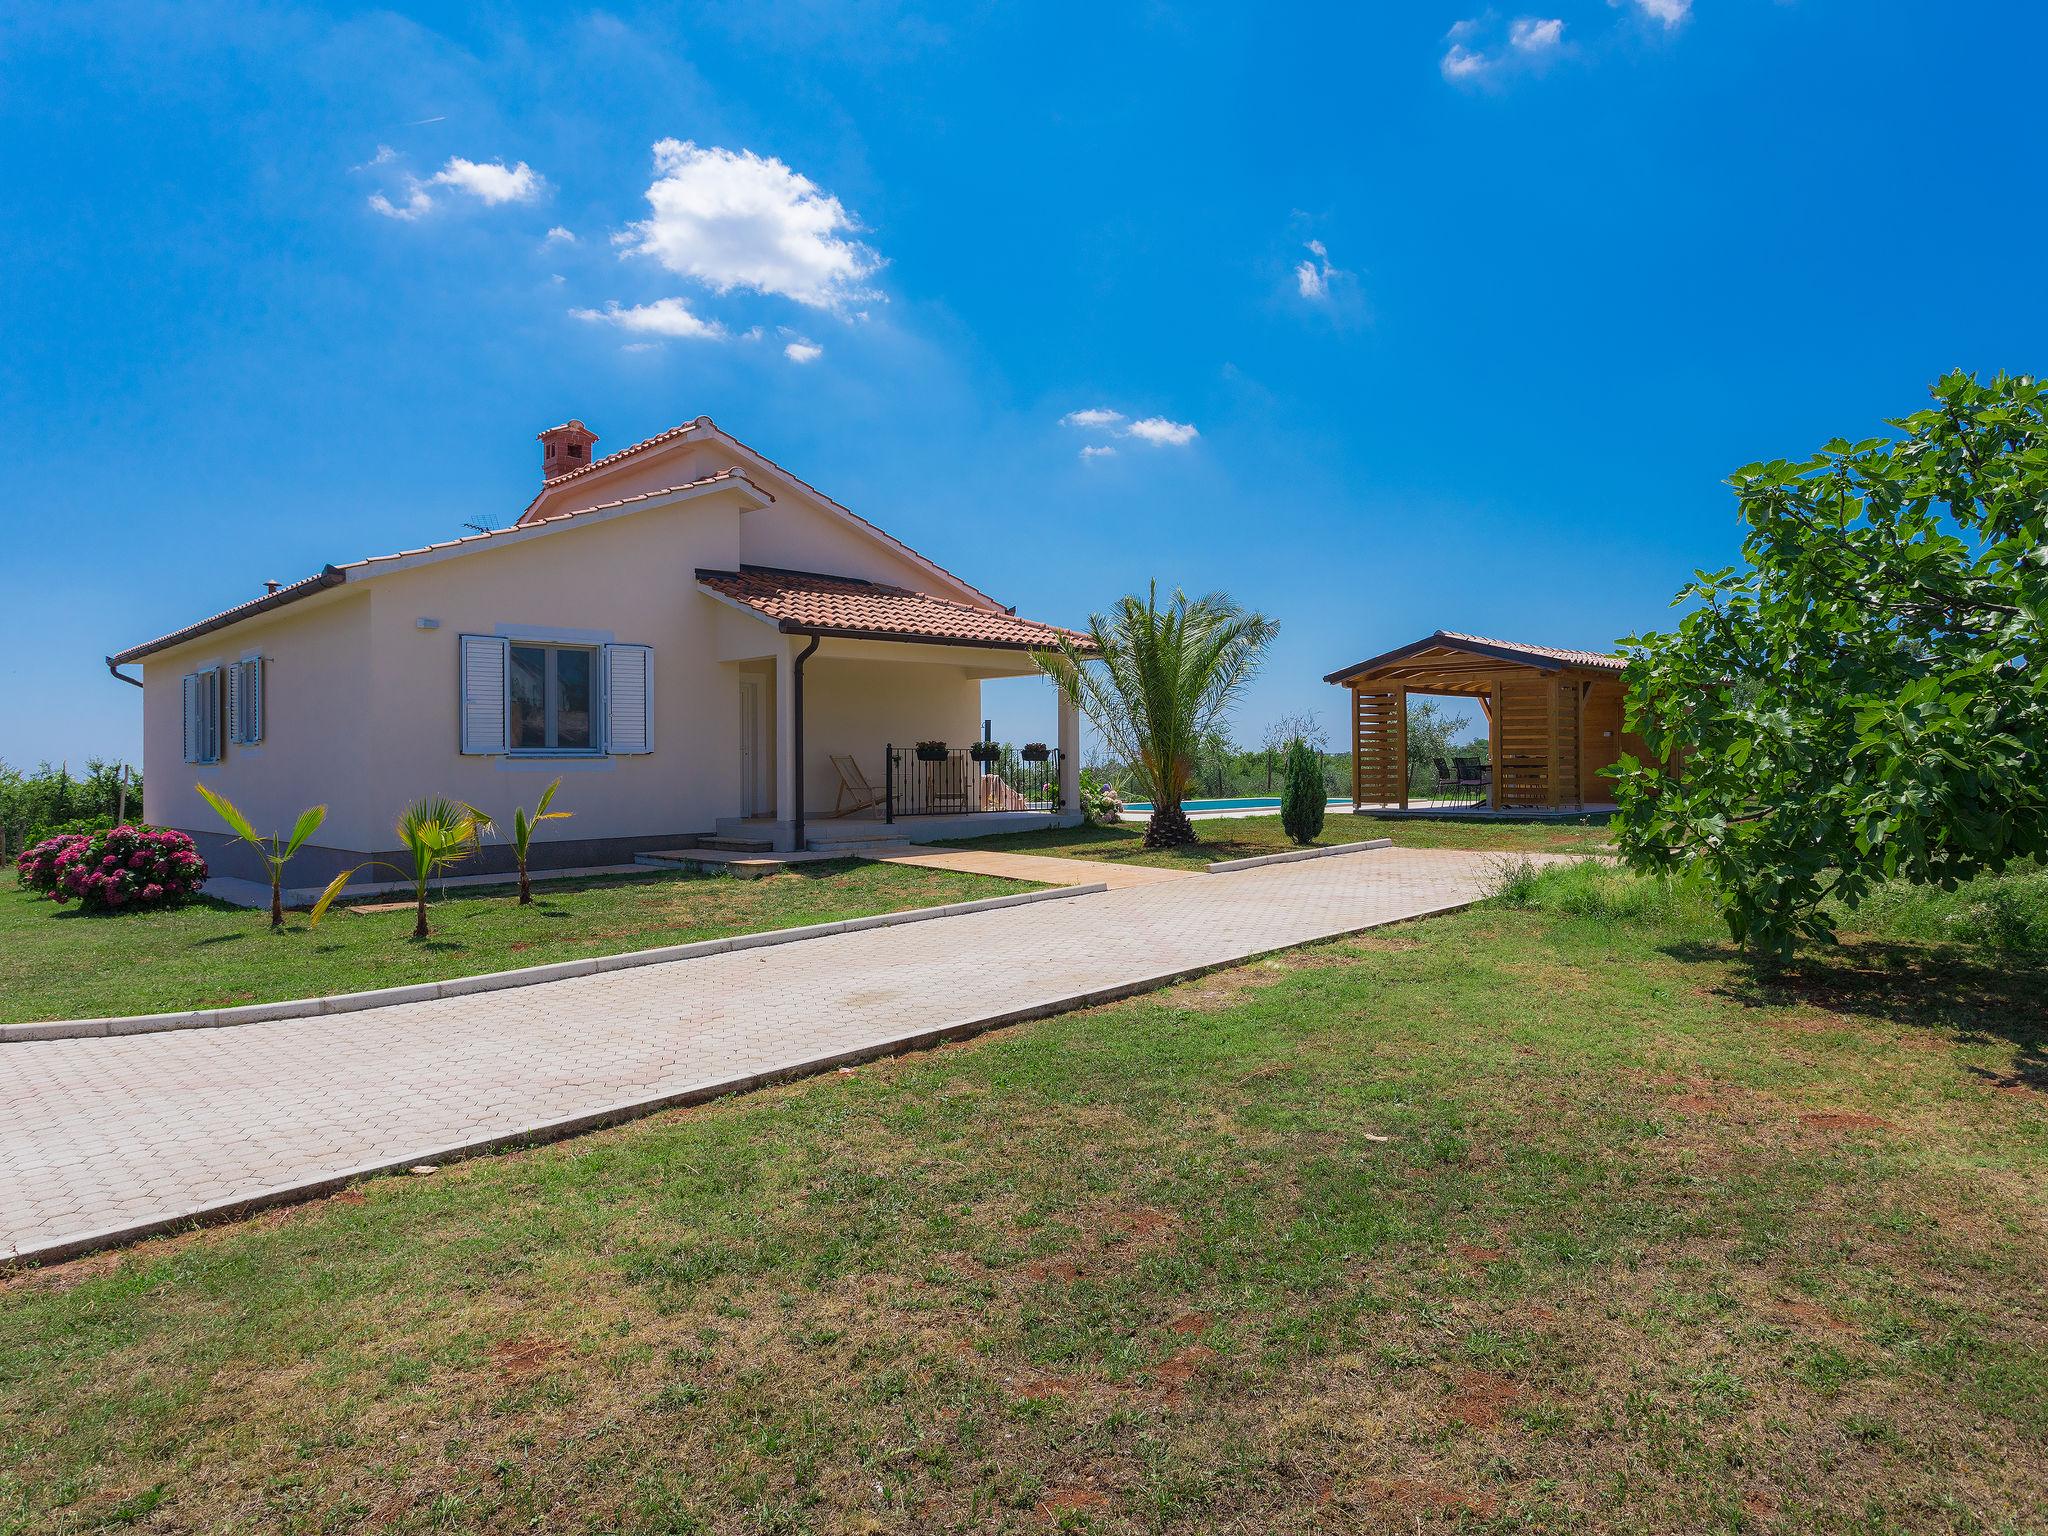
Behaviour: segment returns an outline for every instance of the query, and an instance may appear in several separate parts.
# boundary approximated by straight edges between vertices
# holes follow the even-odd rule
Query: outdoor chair
[[[1434,794],[1438,796],[1444,796],[1456,793],[1460,785],[1460,780],[1456,772],[1440,756],[1433,759],[1435,775]]]
[[[862,810],[880,807],[883,797],[869,782],[851,755],[827,754],[840,780],[832,816],[836,819]]]
[[[1457,787],[1464,792],[1482,795],[1490,788],[1491,764],[1481,764],[1477,759],[1460,757],[1454,759]]]

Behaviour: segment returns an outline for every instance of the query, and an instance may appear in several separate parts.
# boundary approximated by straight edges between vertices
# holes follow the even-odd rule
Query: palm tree
[[[1159,607],[1155,582],[1144,598],[1126,596],[1108,613],[1090,617],[1090,647],[1063,640],[1058,650],[1035,658],[1105,739],[1113,757],[1131,766],[1153,807],[1144,842],[1148,848],[1195,842],[1195,832],[1182,807],[1205,735],[1219,730],[1224,713],[1255,672],[1279,625],[1264,615],[1245,611],[1220,592],[1193,599],[1177,589],[1166,608]]]
[[[428,938],[427,897],[428,883],[437,871],[468,856],[477,850],[479,829],[478,812],[462,803],[435,796],[408,807],[398,820],[395,833],[409,856],[411,867],[407,872],[415,884],[416,920],[413,939]]]
[[[558,777],[548,785],[531,815],[522,807],[516,807],[513,814],[512,839],[518,874],[518,903],[524,905],[532,903],[528,863],[532,836],[539,823],[551,819],[569,819],[574,813],[549,811],[549,807],[561,784]],[[496,832],[495,824],[485,812],[468,807],[479,829],[486,832]]]
[[[321,804],[302,811],[289,837],[259,836],[245,814],[232,802],[201,784],[195,784],[195,789],[242,840],[253,847],[266,865],[271,887],[270,921],[273,931],[283,930],[282,878],[285,867],[324,820],[328,808]],[[311,910],[310,925],[316,927],[329,906],[355,872],[354,868],[335,875]]]

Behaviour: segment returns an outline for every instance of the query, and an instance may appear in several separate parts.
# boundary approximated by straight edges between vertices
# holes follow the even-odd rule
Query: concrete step
[[[751,837],[728,835],[716,835],[698,838],[696,842],[697,848],[739,853],[770,853],[774,847],[772,840]]]

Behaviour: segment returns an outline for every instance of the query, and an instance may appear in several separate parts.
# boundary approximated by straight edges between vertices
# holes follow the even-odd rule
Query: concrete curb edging
[[[1207,865],[1206,872],[1212,874],[1230,873],[1261,867],[1382,849],[1392,846],[1392,838],[1381,838],[1331,846],[1292,850],[1279,853],[1218,862]]]
[[[0,1025],[0,1045],[57,1039],[98,1038],[328,1016],[377,1008],[502,990],[828,936],[1105,892],[1109,886],[1096,882],[774,930],[444,980],[303,999],[216,1009],[89,1019]]]
[[[625,1101],[528,1127],[376,1161],[317,1178],[261,1190],[171,1216],[66,1237],[43,1246],[0,1254],[0,1274],[21,1266],[56,1262],[161,1234],[222,1222],[266,1208],[323,1197],[365,1178],[507,1150],[545,1144],[633,1120],[893,1056],[965,1040],[1004,1027],[1116,1002],[1272,955],[1463,910],[1489,899],[1476,896],[1390,919],[1380,919],[1290,943],[1264,946],[1202,964],[1177,968],[1082,993],[1057,995],[1026,1005],[909,1034],[882,1037],[785,1066],[708,1081],[645,1099]],[[1036,898],[1091,893],[1096,886],[1022,894]],[[1017,904],[1022,897],[996,898],[1004,904]],[[985,902],[957,906],[986,908]],[[874,919],[854,920],[877,927]]]

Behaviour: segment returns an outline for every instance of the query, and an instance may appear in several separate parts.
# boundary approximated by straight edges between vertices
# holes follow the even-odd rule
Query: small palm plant
[[[519,905],[532,904],[528,865],[532,834],[539,823],[551,819],[568,819],[574,813],[549,811],[549,807],[562,782],[558,778],[547,786],[530,817],[523,807],[515,808],[512,821],[513,845],[518,871]],[[495,825],[488,815],[471,807],[471,812],[480,830],[495,831]]]
[[[259,836],[244,813],[230,801],[199,784],[194,787],[241,840],[255,848],[267,867],[271,886],[271,926],[274,931],[284,927],[282,892],[283,872],[288,863],[323,822],[328,808],[319,804],[300,813],[289,838]],[[351,869],[338,874],[328,885],[311,910],[310,926],[316,926],[338,893],[355,871]]]
[[[413,939],[428,938],[427,902],[428,884],[437,872],[477,852],[480,826],[489,824],[471,806],[435,796],[409,806],[398,819],[395,833],[410,859],[408,874],[415,886],[416,918]]]

